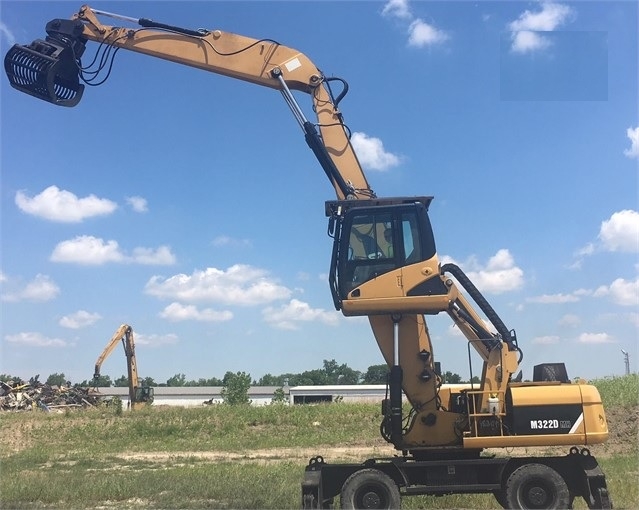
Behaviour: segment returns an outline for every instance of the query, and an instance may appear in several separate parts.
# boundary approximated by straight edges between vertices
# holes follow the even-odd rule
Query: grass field
[[[114,508],[298,508],[300,504],[300,485],[304,467],[311,456],[322,454],[329,462],[363,460],[370,456],[390,455],[394,453],[379,436],[379,405],[342,403],[313,406],[295,406],[235,407],[222,405],[199,408],[152,408],[118,414],[112,409],[97,409],[59,413],[4,413],[0,415],[1,508]],[[615,508],[639,508],[637,424],[639,376],[594,381],[606,403],[611,433],[610,444],[592,447],[605,473]],[[404,498],[403,508],[499,508],[493,497],[486,495],[457,496]],[[587,508],[582,500],[577,500],[575,508]]]

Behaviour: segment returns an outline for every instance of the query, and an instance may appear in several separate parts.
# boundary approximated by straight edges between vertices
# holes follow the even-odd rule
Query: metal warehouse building
[[[361,401],[378,402],[385,398],[386,385],[335,385],[333,386],[307,386],[283,387],[284,393],[290,404],[314,403],[339,401],[350,402]],[[221,394],[222,386],[208,387],[188,387],[154,387],[154,406],[177,406],[188,407],[219,403],[223,402]],[[280,387],[276,386],[251,386],[248,391],[248,395],[253,405],[261,405],[270,404],[275,393]],[[106,397],[119,397],[127,408],[129,402],[128,387],[100,387],[97,392]]]

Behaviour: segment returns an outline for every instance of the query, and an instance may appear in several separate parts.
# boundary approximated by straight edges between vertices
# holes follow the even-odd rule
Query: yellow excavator
[[[148,387],[140,386],[139,381],[135,351],[134,334],[131,326],[127,324],[122,324],[116,331],[107,344],[103,351],[97,359],[95,364],[94,375],[94,381],[96,385],[100,377],[101,366],[106,359],[113,351],[118,343],[122,342],[127,362],[127,367],[129,398],[128,405],[132,411],[153,403],[154,395],[154,391],[152,387]]]
[[[94,85],[99,71],[110,70],[116,50],[124,49],[278,90],[300,127],[306,141],[335,190],[336,199],[325,202],[329,236],[333,239],[329,283],[335,307],[346,316],[368,316],[374,337],[390,369],[387,396],[382,403],[381,435],[396,448],[398,455],[351,464],[328,463],[320,455],[309,460],[302,483],[302,508],[330,508],[338,496],[341,508],[398,508],[402,497],[418,494],[492,493],[504,508],[571,508],[575,497],[582,497],[590,508],[612,508],[605,477],[587,446],[607,441],[608,429],[602,401],[595,386],[570,382],[563,363],[550,363],[534,366],[533,382],[521,382],[521,374],[516,375],[523,355],[514,331],[508,328],[459,266],[439,262],[428,212],[431,196],[378,197],[369,184],[351,144],[350,131],[338,106],[349,89],[346,80],[325,76],[305,54],[270,39],[256,39],[216,29],[191,29],[97,10],[85,5],[69,19],[55,19],[46,24],[47,39],[11,47],[4,60],[5,70],[13,88],[60,106],[76,106],[82,97],[85,83]],[[451,389],[442,384],[428,330],[426,316],[447,313],[482,360],[479,384]],[[487,448],[571,446],[562,456],[516,456],[488,454]],[[317,120],[308,120],[293,95],[294,90],[309,95]],[[95,67],[84,67],[81,59],[89,41],[97,43]],[[101,23],[103,16],[116,19],[128,26],[112,26]],[[410,405],[410,412],[404,413],[403,395]]]

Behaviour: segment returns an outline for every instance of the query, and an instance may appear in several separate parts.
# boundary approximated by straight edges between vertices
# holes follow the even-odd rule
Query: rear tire
[[[340,499],[340,507],[343,509],[383,509],[388,510],[395,509],[399,509],[401,504],[399,490],[394,481],[386,474],[376,469],[362,469],[352,474],[344,483],[341,490]]]
[[[571,500],[569,491],[565,481],[558,472],[544,464],[533,463],[522,465],[511,474],[506,482],[505,495],[505,501],[509,509],[539,509],[550,510],[571,508]]]

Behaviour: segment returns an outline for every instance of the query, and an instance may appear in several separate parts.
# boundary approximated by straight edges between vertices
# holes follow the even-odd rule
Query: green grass
[[[590,381],[599,391],[605,406],[616,406],[627,407],[639,405],[639,374],[629,374],[631,375],[620,377],[611,377]]]
[[[2,429],[13,430],[13,435],[23,437],[32,444],[46,444],[50,451],[62,450],[71,447],[74,452],[118,453],[124,451],[248,451],[261,448],[302,447],[378,443],[380,418],[378,405],[362,404],[312,406],[231,406],[221,405],[199,408],[149,408],[117,415],[109,410],[94,409],[63,414],[3,413]],[[0,442],[0,454],[5,454],[10,447],[10,443]]]
[[[331,404],[314,406],[231,407],[222,405],[198,408],[150,408],[118,415],[111,408],[48,414],[33,412],[0,414],[1,508],[39,509],[46,508],[102,509],[191,508],[295,508],[300,506],[300,486],[307,457],[284,458],[275,451],[263,461],[247,460],[257,449],[307,448],[320,455],[326,448],[352,445],[374,447],[386,444],[379,437],[379,404]],[[621,455],[599,457],[616,508],[639,508],[638,484],[639,468],[636,433]],[[638,381],[636,376],[592,381],[599,389],[607,407],[632,420],[637,414],[625,411],[637,404]],[[499,508],[491,495],[452,495],[441,497],[412,497],[403,499],[403,508]],[[213,451],[240,454],[240,458],[232,461],[206,458],[204,453]],[[575,508],[585,508],[584,501],[578,500]]]

